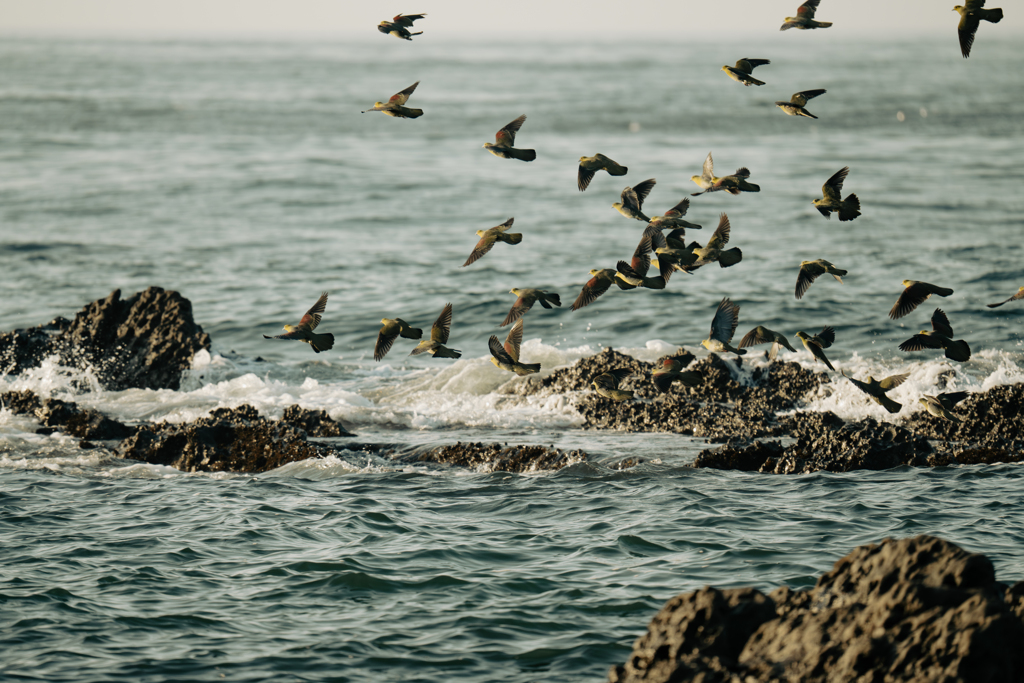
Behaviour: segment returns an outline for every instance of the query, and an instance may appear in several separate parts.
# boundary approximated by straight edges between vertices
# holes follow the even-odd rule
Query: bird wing
[[[731,230],[731,226],[727,215],[724,213],[720,215],[720,221],[718,226],[712,236],[707,243],[706,248],[713,249],[720,249],[729,242]]]
[[[399,334],[397,330],[392,334],[386,333],[384,327],[379,331],[374,350],[374,361],[380,361],[388,353]]]
[[[915,334],[909,339],[901,343],[898,348],[903,351],[907,352],[918,351],[926,349],[932,349],[941,348],[941,344],[938,340],[934,339],[929,335],[923,334]]]
[[[926,288],[919,286],[923,283],[916,282],[905,288],[894,305],[889,314],[889,318],[894,320],[908,315],[927,299],[930,293]]]
[[[741,62],[745,62],[749,65],[751,70],[759,66],[764,65],[770,64],[770,60],[766,59],[757,59],[745,58],[739,61]],[[739,68],[739,62],[737,62],[737,68]]]
[[[656,183],[655,179],[651,178],[635,185],[633,188],[637,201],[636,208],[639,210],[653,187]]]
[[[497,337],[493,335],[491,335],[488,341],[488,345],[491,355],[501,363],[511,365],[515,363],[515,359],[510,356]]]
[[[441,344],[446,344],[448,340],[452,318],[452,304],[447,302],[438,318],[434,323],[431,330],[431,341]]]
[[[813,19],[820,0],[807,0],[797,9],[797,16],[808,20]]]
[[[593,381],[603,388],[612,389],[617,388],[620,382],[631,375],[633,371],[628,368],[617,368],[603,373],[594,379]]]
[[[264,338],[269,339],[299,340],[303,339],[304,337],[300,331],[296,330],[284,334],[278,335],[273,336],[263,335]]]
[[[518,320],[532,307],[533,301],[527,299],[520,295],[515,302],[501,325],[502,327]]]
[[[583,164],[580,163],[578,173],[578,187],[580,191],[585,191],[596,174],[596,170],[590,170],[585,168]]]
[[[909,373],[903,373],[905,374],[894,375],[883,379],[879,384],[883,391],[888,391],[901,385],[909,377]]]
[[[814,262],[806,262],[801,264],[795,290],[795,296],[798,300],[802,298],[810,286],[824,271],[820,265]]]
[[[744,167],[740,167],[732,176],[746,179],[750,177],[751,174],[748,168]]]
[[[490,228],[478,242],[462,267],[470,265],[479,259],[491,250],[496,241],[496,234]]]
[[[504,350],[515,362],[519,361],[522,340],[524,327],[524,320],[520,319],[513,326],[506,338],[504,345]]]
[[[791,103],[795,104],[802,107],[810,100],[827,92],[825,89],[813,89],[815,90],[802,91],[794,94],[791,99]]]
[[[836,201],[837,202],[841,201],[841,193],[844,182],[850,169],[847,165],[831,176],[822,187],[822,191],[824,198]]]
[[[668,248],[667,239],[660,229],[649,224],[645,229],[643,236],[650,239],[650,249]],[[640,244],[643,245],[643,238]]]
[[[639,203],[640,201],[633,187],[625,187],[620,196],[620,201],[623,206],[631,208],[635,211],[640,211]]]
[[[645,277],[651,266],[652,236],[645,232],[633,254],[630,264],[633,270],[642,277]]]
[[[954,334],[950,324],[946,315],[942,310],[937,308],[931,318],[931,324],[934,331],[940,334],[951,338]]]
[[[418,80],[417,82],[389,98],[389,104],[398,105],[404,105],[408,99],[418,86],[419,82]]]
[[[968,3],[968,7],[961,16],[958,26],[958,34],[962,55],[964,58],[968,57],[972,48],[976,33],[980,24],[980,19],[975,12],[970,10],[970,3]]]
[[[392,19],[394,21],[398,21],[402,19],[406,19],[411,23],[417,20],[421,19],[426,16],[425,12],[424,14],[398,15]]]
[[[949,410],[950,410],[958,403],[967,398],[969,392],[944,392],[935,397],[942,406]]]
[[[731,342],[736,328],[738,324],[738,315],[740,307],[734,303],[726,296],[719,304],[712,322],[709,338],[726,343]]]
[[[738,348],[744,348],[764,343],[775,342],[775,333],[762,326],[758,326],[747,333],[741,340]]]
[[[707,156],[703,165],[702,174],[702,178],[710,182],[714,179],[713,170],[713,163],[712,154],[710,151]]]
[[[321,317],[324,312],[328,296],[328,292],[323,292],[314,305],[304,314],[299,323],[298,327],[304,327],[310,331],[314,330],[321,321]]]
[[[815,335],[814,339],[817,340],[818,344],[821,348],[828,348],[835,342],[835,331],[833,327],[829,326],[825,326],[819,334]]]
[[[1006,303],[1024,298],[1024,287],[1021,287],[1015,294],[1004,301],[992,304],[987,304],[987,307],[992,308],[1001,306]]]
[[[690,201],[688,197],[686,197],[663,215],[667,217],[678,218],[684,216],[688,210]]]
[[[497,232],[503,233],[510,229],[514,222],[514,217],[511,217],[504,223],[491,229]]]
[[[498,146],[511,147],[514,145],[515,136],[525,120],[526,114],[520,116],[499,130],[495,137],[495,141]]]
[[[590,304],[609,289],[612,283],[612,279],[600,278],[596,276],[590,279],[583,287],[580,293],[570,309],[574,311],[578,310]]]

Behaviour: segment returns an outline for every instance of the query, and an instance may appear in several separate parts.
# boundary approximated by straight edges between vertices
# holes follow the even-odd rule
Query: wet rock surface
[[[747,683],[751,681],[987,681],[1024,681],[1024,581],[1009,586],[996,580],[992,563],[982,555],[969,553],[953,544],[929,535],[859,546],[823,575],[812,590],[777,589],[766,595],[753,588],[719,590],[711,587],[672,598],[654,617],[625,664],[612,668],[608,680],[614,683],[653,683],[689,680]]]
[[[7,392],[0,395],[0,403],[15,414],[24,414],[33,416],[43,425],[36,433],[47,434],[62,431],[77,438],[95,440],[118,440],[126,438],[134,433],[135,429],[111,419],[92,409],[81,409],[74,403],[51,398],[41,398],[31,391]]]
[[[88,304],[70,321],[60,317],[46,325],[0,334],[0,363],[9,374],[16,374],[39,365],[45,358],[56,355],[61,365],[93,370],[102,386],[113,391],[130,388],[179,389],[182,372],[190,367],[193,356],[200,350],[210,348],[210,338],[193,319],[191,303],[177,292],[151,287],[123,300],[119,289],[107,297]]]
[[[422,462],[434,462],[484,471],[499,471],[517,473],[545,470],[557,470],[569,465],[588,460],[587,454],[581,451],[562,451],[553,447],[515,445],[511,446],[498,444],[460,443],[431,449],[419,454],[418,460]]]

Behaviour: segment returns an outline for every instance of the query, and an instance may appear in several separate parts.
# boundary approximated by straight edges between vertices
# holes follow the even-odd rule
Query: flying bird
[[[817,335],[808,335],[802,331],[798,331],[796,335],[803,343],[806,349],[816,358],[824,363],[830,370],[835,371],[835,369],[825,355],[823,349],[828,348],[834,343],[835,337],[835,332],[832,327],[827,326]]]
[[[417,109],[407,108],[403,106],[419,84],[419,80],[417,82],[396,94],[391,97],[387,103],[380,102],[376,102],[373,108],[360,113],[365,113],[375,111],[380,111],[389,116],[403,118],[416,118],[423,115],[423,110]]]
[[[841,277],[847,275],[848,271],[837,268],[831,263],[823,259],[818,259],[814,261],[803,261],[801,262],[795,289],[795,296],[798,300],[802,298],[812,283],[821,275],[826,273],[830,274],[841,284],[843,284]]]
[[[960,362],[967,362],[971,356],[971,349],[965,340],[952,340],[953,331],[947,317],[943,311],[937,308],[931,318],[932,331],[923,330],[899,345],[899,349],[906,352],[941,348],[945,350],[945,357]]]
[[[461,351],[447,348],[445,345],[448,341],[452,317],[452,304],[447,302],[438,318],[432,326],[430,340],[421,340],[417,346],[409,355],[419,355],[423,353],[429,353],[436,358],[451,358],[456,359],[461,357]]]
[[[708,339],[703,340],[700,344],[712,352],[730,352],[740,355],[747,353],[745,349],[732,347],[731,342],[738,324],[738,317],[740,306],[731,301],[728,297],[724,297],[717,308],[712,323]]]
[[[961,17],[958,26],[958,35],[963,58],[968,58],[978,29],[982,20],[992,23],[998,23],[1003,17],[1003,12],[1000,8],[984,9],[985,0],[967,0],[966,6],[957,5],[952,10],[959,13]]]
[[[786,337],[780,333],[769,329],[763,326],[758,326],[746,334],[741,340],[738,347],[742,349],[749,347],[765,343],[771,343],[772,345],[768,353],[769,359],[774,361],[780,349],[785,348],[792,352],[796,352]]]
[[[633,187],[627,187],[622,191],[619,203],[613,203],[612,207],[625,217],[634,219],[649,223],[650,219],[641,212],[642,204],[656,183],[656,179],[652,178],[641,182]]]
[[[649,222],[648,227],[659,230],[671,228],[680,228],[701,229],[701,226],[687,221],[682,218],[688,211],[690,200],[686,197],[668,211],[666,211],[664,215],[652,217]]]
[[[536,152],[532,149],[522,149],[514,148],[515,136],[526,119],[525,113],[511,122],[498,131],[495,137],[495,143],[486,143],[482,146],[495,156],[507,159],[511,158],[529,162],[536,158]]]
[[[512,245],[518,244],[522,242],[522,233],[507,233],[507,231],[512,225],[514,221],[514,216],[502,224],[486,230],[477,230],[476,233],[481,238],[476,245],[464,264],[463,267],[467,266],[475,262],[491,250],[495,243],[499,241]]]
[[[843,376],[883,407],[891,414],[897,413],[903,408],[901,404],[889,398],[885,393],[899,386],[909,377],[909,373],[895,375],[885,378],[879,382],[870,376],[864,381],[860,381],[848,376],[843,372]]]
[[[1024,287],[1020,287],[1017,293],[1016,293],[1004,301],[986,305],[990,308],[995,308],[1001,306],[1006,303],[1017,300],[1024,299]]]
[[[578,187],[581,192],[586,190],[598,170],[604,170],[613,176],[621,176],[626,175],[628,168],[620,165],[613,160],[597,152],[594,156],[588,157],[581,157],[579,161],[578,178]]]
[[[601,396],[612,400],[618,402],[634,398],[634,392],[630,390],[622,390],[618,389],[618,384],[633,373],[629,368],[619,368],[598,375],[593,381],[592,385],[596,392]]]
[[[730,223],[727,216],[724,212],[720,217],[720,223],[704,248],[697,248],[692,251],[699,259],[693,264],[698,267],[717,261],[722,269],[732,266],[742,261],[742,251],[738,248],[723,250],[724,246],[729,242],[731,229]]]
[[[919,402],[924,405],[925,409],[932,415],[957,423],[962,421],[951,412],[956,404],[967,398],[969,392],[944,392],[937,396],[925,395],[919,398]]]
[[[817,210],[828,220],[832,212],[838,212],[840,222],[850,221],[861,215],[859,199],[856,194],[849,194],[844,201],[841,197],[843,185],[850,168],[847,165],[831,176],[822,187],[823,198],[811,201]]]
[[[332,349],[334,343],[334,335],[330,333],[318,334],[313,332],[320,322],[325,309],[328,296],[328,292],[323,292],[316,302],[303,316],[297,325],[284,325],[285,334],[273,336],[263,335],[264,338],[294,340],[310,344],[315,353]]]
[[[529,288],[520,289],[513,288],[509,291],[518,297],[500,327],[503,327],[521,318],[532,306],[535,302],[539,302],[544,308],[551,309],[552,305],[561,307],[560,296],[556,293],[549,293],[544,290]]]
[[[652,374],[652,379],[659,392],[664,394],[670,390],[672,384],[676,381],[680,381],[684,386],[691,387],[699,385],[703,378],[702,373],[697,371],[684,371],[681,358],[677,356],[664,359],[661,366],[654,370]]]
[[[793,28],[804,30],[810,29],[825,28],[832,26],[832,22],[822,22],[814,20],[814,16],[819,4],[820,0],[807,0],[798,8],[796,17],[786,17],[785,22],[780,28],[781,31],[787,30]]]
[[[662,278],[667,282],[674,271],[679,270],[690,273],[698,267],[693,265],[699,259],[694,250],[701,248],[698,243],[692,242],[688,250],[682,241],[684,228],[675,229],[667,238],[659,229],[654,229],[649,225],[644,234],[651,238],[653,251],[657,256],[657,263]]]
[[[414,22],[426,16],[425,12],[420,14],[397,15],[391,20],[393,24],[406,28],[412,27]]]
[[[391,35],[397,38],[411,41],[413,35],[421,35],[423,31],[412,33],[403,25],[394,20],[390,22],[385,20],[380,22],[377,28],[382,34]],[[426,15],[409,15],[418,18]],[[406,25],[411,26],[413,22],[409,21]],[[395,18],[397,21],[401,16]]]
[[[374,351],[374,360],[378,361],[382,360],[392,347],[393,343],[398,336],[411,339],[422,339],[423,330],[418,328],[413,328],[400,318],[392,319],[383,318],[381,321],[382,327],[378,334]]]
[[[616,270],[605,268],[607,269],[591,269],[589,272],[592,277],[584,286],[571,307],[572,312],[578,310],[590,304],[607,291],[613,283],[622,282],[618,279]]]
[[[894,320],[908,315],[933,294],[944,297],[948,297],[954,293],[953,289],[946,288],[923,282],[910,280],[901,281],[905,288],[889,313],[889,318]]]
[[[519,362],[520,352],[523,334],[524,319],[520,319],[513,325],[503,346],[497,337],[493,335],[489,338],[489,349],[492,355],[491,362],[497,367],[522,376],[539,372],[541,368],[541,364],[524,364]]]
[[[765,83],[753,77],[751,74],[754,68],[758,66],[771,64],[770,60],[764,59],[757,59],[743,58],[736,62],[735,67],[731,67],[726,65],[721,68],[729,77],[747,86],[754,85],[764,85]]]
[[[617,278],[628,285],[628,287],[618,283],[621,289],[632,289],[638,287],[653,289],[664,289],[668,279],[661,275],[650,278],[646,277],[651,265],[652,238],[653,234],[645,230],[637,247],[629,263],[620,260],[617,264]]]
[[[714,176],[713,159],[710,151],[704,162],[701,175],[691,175],[691,180],[701,188],[703,192],[692,193],[692,196],[698,196],[707,192],[712,192],[724,190],[737,196],[741,191],[757,192],[761,189],[757,185],[747,182],[751,172],[745,167],[738,169],[734,174],[720,178]]]
[[[793,94],[790,101],[776,101],[776,106],[783,110],[786,114],[793,116],[801,116],[814,119],[819,118],[807,110],[805,106],[809,100],[826,93],[826,89],[816,89],[812,90],[803,91]]]

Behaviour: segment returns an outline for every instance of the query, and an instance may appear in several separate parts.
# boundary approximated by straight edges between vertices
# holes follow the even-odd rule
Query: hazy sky
[[[428,17],[416,26],[439,37],[472,36],[483,38],[559,33],[578,38],[593,34],[625,33],[678,38],[698,34],[776,31],[786,16],[794,14],[800,0],[592,0],[582,3],[559,0],[402,0],[394,2],[347,0],[0,0],[0,33],[118,34],[123,35],[198,33],[246,35],[275,34],[322,34],[363,32],[397,13],[428,13]],[[884,33],[949,34],[954,37],[958,16],[951,11],[956,0],[822,0],[817,19],[834,22],[829,35]],[[998,27],[984,26],[984,32],[1019,34],[1024,26],[1024,9],[1019,0],[993,0],[989,6],[1007,5],[1007,16]]]

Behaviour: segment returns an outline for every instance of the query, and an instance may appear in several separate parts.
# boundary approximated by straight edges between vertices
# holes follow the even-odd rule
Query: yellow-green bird
[[[476,245],[464,264],[463,267],[467,266],[473,263],[489,252],[496,242],[499,241],[512,245],[522,243],[522,233],[507,233],[507,231],[512,225],[514,221],[514,216],[502,224],[486,230],[477,230],[476,233],[481,238]]]
[[[698,267],[717,261],[722,268],[733,266],[742,260],[742,253],[739,248],[723,249],[730,239],[731,227],[727,216],[724,212],[720,217],[720,223],[705,247],[693,249],[693,252],[699,259],[693,264]]]
[[[632,399],[635,393],[630,390],[622,390],[618,389],[618,384],[633,373],[629,368],[619,368],[601,374],[594,378],[592,385],[594,389],[599,395],[617,402]]]
[[[959,418],[951,412],[956,404],[967,398],[968,392],[945,392],[937,396],[925,395],[918,399],[929,413],[935,416],[957,423],[962,422]]]
[[[943,297],[947,297],[953,294],[955,290],[920,281],[904,280],[901,282],[905,288],[890,311],[889,318],[894,320],[908,315],[933,294]]]
[[[971,356],[971,349],[965,340],[952,340],[953,331],[946,315],[942,310],[937,308],[931,318],[932,331],[923,330],[899,345],[899,349],[906,352],[919,351],[925,349],[944,349],[946,358],[960,362],[967,362]]]
[[[795,289],[795,298],[799,300],[802,298],[812,283],[821,275],[826,273],[830,274],[841,284],[843,284],[841,277],[847,275],[848,271],[837,268],[831,263],[823,259],[818,259],[814,261],[803,261],[801,262]]]
[[[784,31],[793,28],[804,30],[810,29],[825,28],[832,26],[832,22],[822,22],[814,20],[814,16],[819,4],[820,0],[807,0],[797,9],[797,16],[793,17],[786,17],[784,24],[780,27],[780,31]]]
[[[710,151],[703,164],[701,175],[695,175],[691,176],[691,180],[701,188],[702,192],[696,193],[692,193],[692,196],[698,196],[707,192],[715,191],[714,186],[721,179],[714,176],[713,159]]]
[[[740,341],[739,348],[743,349],[749,347],[765,343],[771,343],[772,345],[768,353],[770,360],[775,360],[781,347],[793,352],[797,350],[792,346],[784,335],[763,326],[758,326],[747,333]]]
[[[491,362],[497,367],[522,376],[539,372],[541,368],[541,364],[524,364],[519,362],[520,352],[523,334],[524,320],[520,319],[512,327],[503,346],[496,336],[492,335],[489,340],[489,349],[492,355]]]
[[[380,102],[376,102],[373,108],[366,110],[360,113],[366,113],[374,111],[380,111],[389,116],[403,118],[416,118],[423,115],[423,110],[417,109],[407,108],[403,106],[408,100],[418,86],[419,80],[417,82],[396,94],[391,97],[387,103]]]
[[[578,187],[581,192],[586,190],[597,171],[604,170],[613,176],[621,176],[626,175],[628,168],[619,164],[613,160],[597,152],[594,156],[588,157],[581,157],[579,161],[578,176]]]
[[[712,192],[724,190],[734,195],[738,195],[742,191],[757,192],[761,189],[757,185],[747,182],[751,172],[746,167],[742,167],[731,175],[719,178],[714,175],[714,164],[711,151],[704,161],[701,175],[691,175],[691,180],[701,188],[702,192],[694,193],[690,196],[698,196],[708,192]]]
[[[514,147],[515,136],[526,119],[525,114],[510,122],[495,134],[495,143],[486,143],[482,146],[495,156],[508,159],[516,159],[529,162],[536,158],[536,152],[532,149],[520,149]]]
[[[803,91],[793,94],[790,101],[776,101],[776,105],[786,113],[792,116],[800,116],[815,119],[819,118],[807,110],[805,106],[809,100],[828,92],[824,89],[811,90]]]
[[[397,38],[411,41],[413,35],[421,35],[423,31],[411,33],[406,27],[395,22],[390,22],[385,20],[380,22],[377,29],[382,33],[387,35],[391,35]],[[411,22],[408,24],[411,26]]]
[[[861,215],[859,199],[856,194],[849,194],[844,201],[841,196],[844,182],[850,169],[846,166],[839,170],[828,179],[822,187],[823,199],[813,199],[812,203],[816,208],[826,219],[830,219],[831,212],[838,212],[840,222],[850,221]]]
[[[663,360],[662,365],[653,371],[652,380],[660,393],[667,393],[675,381],[680,381],[684,386],[691,387],[699,385],[703,379],[702,373],[697,371],[684,371],[682,362],[679,357],[670,357]]]
[[[607,291],[614,283],[621,289],[632,288],[619,278],[616,270],[608,268],[604,269],[591,269],[589,272],[592,277],[586,282],[569,310],[575,311],[587,306]]]
[[[831,326],[827,326],[817,335],[809,335],[800,330],[795,334],[803,343],[806,349],[817,359],[823,362],[831,371],[835,371],[835,369],[825,355],[823,349],[828,348],[834,343],[835,337],[835,331]]]
[[[667,281],[662,275],[651,278],[647,277],[651,264],[652,239],[653,233],[645,231],[629,263],[621,260],[617,262],[617,273],[616,277],[628,286],[617,283],[623,289],[631,289],[639,287],[654,289],[664,289]]]
[[[560,307],[561,305],[559,294],[544,290],[531,288],[513,288],[509,291],[518,297],[500,327],[503,327],[521,318],[532,306],[535,302],[539,302],[545,309],[551,309],[552,305]]]
[[[763,85],[766,84],[750,75],[755,67],[763,65],[769,65],[771,62],[767,59],[759,59],[743,58],[736,62],[735,67],[731,67],[726,65],[721,68],[729,77],[747,86],[754,85]]]
[[[1016,293],[1004,301],[986,305],[990,308],[995,308],[1001,306],[1006,303],[1017,300],[1024,299],[1024,287],[1020,287],[1017,293]]]
[[[958,26],[958,35],[963,58],[968,58],[978,29],[982,20],[992,23],[998,23],[1003,17],[1003,12],[1000,8],[984,9],[985,0],[968,0],[965,6],[958,5],[953,8],[961,17]]]
[[[652,178],[639,183],[633,187],[626,187],[622,192],[620,198],[621,202],[613,203],[612,207],[625,217],[634,219],[649,223],[650,219],[642,213],[642,204],[656,183],[656,179]]]
[[[374,351],[374,361],[381,361],[391,348],[395,339],[399,336],[410,339],[422,339],[423,330],[419,328],[413,328],[400,318],[392,319],[383,318],[381,321],[382,325],[377,338]]]
[[[445,345],[448,341],[452,317],[452,304],[448,303],[444,307],[440,315],[432,326],[430,340],[421,340],[417,346],[409,355],[419,355],[425,353],[429,353],[436,358],[451,358],[456,359],[461,357],[461,351],[447,348]]]
[[[731,301],[728,297],[724,297],[718,306],[712,322],[709,337],[700,343],[711,352],[731,352],[738,355],[746,354],[746,349],[732,347],[731,342],[738,324],[738,318],[740,306]]]
[[[323,292],[316,302],[303,316],[297,325],[284,325],[285,334],[273,336],[263,335],[266,339],[276,339],[295,340],[310,344],[311,348],[317,353],[331,349],[334,344],[334,335],[330,333],[318,334],[313,332],[320,322],[325,309],[328,296],[328,292]]]
[[[663,279],[667,283],[673,271],[679,270],[690,274],[696,267],[692,267],[698,258],[695,250],[701,247],[695,242],[691,242],[691,246],[688,250],[682,241],[684,229],[680,227],[669,234],[672,242],[659,230],[648,226],[644,234],[651,238],[653,251],[657,256],[657,266]]]
[[[684,228],[697,229],[702,229],[701,225],[695,224],[684,220],[683,217],[688,211],[690,200],[686,197],[668,211],[666,211],[664,215],[652,217],[649,222],[648,227],[659,230]]]
[[[895,375],[885,378],[879,382],[870,376],[864,382],[845,375],[842,371],[843,376],[892,414],[897,413],[902,409],[902,405],[886,396],[886,392],[899,386],[909,377],[909,373]]]

